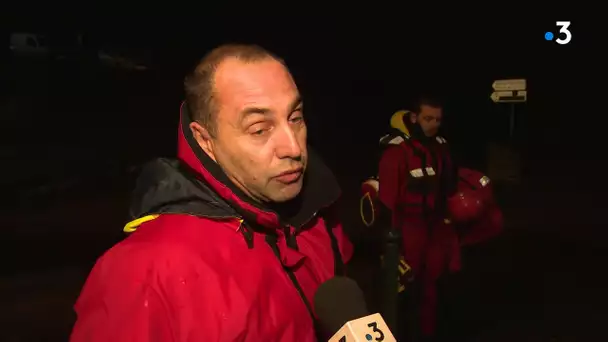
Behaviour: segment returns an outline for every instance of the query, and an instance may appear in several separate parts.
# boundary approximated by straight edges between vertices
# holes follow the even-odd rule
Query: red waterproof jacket
[[[378,176],[379,185],[378,198],[383,205],[390,209],[393,227],[400,227],[402,235],[402,251],[406,261],[416,273],[426,269],[429,278],[437,279],[448,265],[450,271],[460,270],[460,257],[456,232],[448,221],[447,198],[456,191],[456,174],[445,139],[438,137],[422,142],[404,133],[393,138],[381,157]]]
[[[406,221],[427,222],[435,217],[442,220],[447,217],[445,200],[451,191],[447,186],[455,180],[449,178],[452,172],[452,163],[445,139],[438,137],[424,145],[417,140],[405,135],[397,136],[399,142],[390,144],[384,152],[380,161],[379,172],[380,189],[378,194],[380,199],[394,214],[394,226],[400,226]]]
[[[393,227],[401,229],[402,239],[402,254],[407,264],[411,267],[412,274],[404,274],[408,279],[412,277],[420,279],[421,288],[419,305],[420,328],[423,336],[432,336],[436,330],[438,299],[437,282],[446,271],[453,272],[459,271],[461,267],[460,252],[456,231],[447,219],[447,199],[456,189],[455,173],[445,139],[438,137],[422,142],[403,134],[400,143],[396,141],[387,148],[382,156],[379,167],[379,185],[378,198],[392,213]]]
[[[97,262],[89,277],[75,306],[78,318],[71,336],[72,342],[119,341],[315,341],[313,295],[320,284],[343,270],[343,264],[351,257],[352,247],[343,233],[341,225],[330,213],[341,192],[331,172],[313,152],[309,152],[309,162],[298,211],[287,218],[253,203],[231,183],[217,165],[200,149],[189,129],[190,118],[186,106],[182,106],[178,146],[178,161],[158,159],[144,167],[135,190],[131,213],[137,219],[124,228],[128,231],[137,230],[104,254]]]

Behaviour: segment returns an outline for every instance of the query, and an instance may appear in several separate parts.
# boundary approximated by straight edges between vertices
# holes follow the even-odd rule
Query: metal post
[[[401,235],[400,231],[390,228],[385,235],[386,248],[384,256],[383,270],[384,275],[383,300],[383,316],[389,328],[393,331],[397,331],[398,317],[398,301],[399,271],[400,249]]]

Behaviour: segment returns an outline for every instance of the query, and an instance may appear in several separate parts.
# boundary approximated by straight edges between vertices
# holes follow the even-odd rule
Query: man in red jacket
[[[297,87],[283,62],[259,46],[230,45],[217,48],[206,56],[186,80],[186,102],[182,105],[178,141],[178,160],[156,160],[145,166],[137,183],[131,210],[134,220],[124,228],[131,235],[100,257],[91,273],[75,306],[78,317],[70,341],[315,341],[313,296],[320,283],[344,271],[344,264],[352,255],[352,248],[332,210],[341,192],[331,172],[307,146],[307,135],[302,103]]]
[[[424,337],[435,335],[436,313],[438,298],[436,284],[438,279],[448,267],[453,271],[460,269],[459,249],[457,235],[448,219],[447,206],[447,198],[455,193],[457,181],[456,174],[445,139],[437,135],[443,115],[441,104],[431,98],[421,98],[413,111],[398,111],[391,119],[391,125],[395,132],[394,137],[390,136],[384,138],[390,141],[381,158],[378,177],[379,185],[378,197],[382,206],[381,215],[389,220],[388,224],[401,231],[402,237],[402,252],[406,262],[412,269],[415,281],[419,286],[421,292],[413,294],[415,298],[419,298],[420,331]]]

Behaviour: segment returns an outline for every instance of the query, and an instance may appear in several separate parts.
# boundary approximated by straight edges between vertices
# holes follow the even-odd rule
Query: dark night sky
[[[503,78],[524,77],[528,79],[530,95],[525,111],[526,142],[531,150],[551,149],[556,155],[550,158],[559,158],[561,153],[555,145],[564,141],[561,136],[572,132],[572,111],[583,111],[579,100],[590,97],[590,75],[596,75],[599,57],[591,49],[590,22],[562,16],[529,16],[499,11],[476,15],[478,9],[459,8],[465,15],[445,16],[418,9],[393,9],[345,8],[341,14],[327,12],[312,14],[292,10],[283,15],[268,13],[260,15],[254,11],[236,15],[224,6],[216,6],[203,12],[194,8],[185,9],[178,15],[129,15],[114,11],[112,15],[84,14],[67,17],[12,18],[9,26],[21,28],[38,28],[43,31],[72,30],[77,27],[94,34],[100,41],[125,47],[150,49],[168,72],[173,88],[179,89],[182,75],[210,48],[224,42],[256,42],[276,52],[287,60],[307,100],[308,108],[318,108],[317,126],[326,131],[333,131],[344,124],[345,119],[356,128],[347,139],[356,140],[371,126],[383,127],[389,114],[407,103],[407,96],[423,89],[442,92],[447,96],[450,105],[448,117],[459,136],[473,136],[469,144],[483,144],[492,136],[497,136],[496,131],[479,129],[480,124],[507,126],[491,112],[502,110],[489,101],[492,80]],[[572,20],[573,41],[568,45],[562,46],[543,40],[544,32],[555,29],[555,20]],[[594,129],[599,125],[587,125]]]

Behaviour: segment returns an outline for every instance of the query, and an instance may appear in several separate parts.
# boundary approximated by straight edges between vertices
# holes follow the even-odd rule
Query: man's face
[[[442,107],[435,107],[427,105],[421,105],[420,112],[416,115],[412,117],[413,123],[418,122],[420,125],[424,134],[428,137],[432,137],[436,135],[441,124],[442,118]]]
[[[303,107],[297,87],[287,69],[280,62],[270,59],[249,63],[244,63],[235,59],[228,59],[220,64],[215,74],[215,85],[217,110],[216,123],[216,136],[200,145],[222,168],[235,184],[251,197],[259,202],[283,202],[295,198],[301,190],[307,162],[307,130],[303,117]]]

